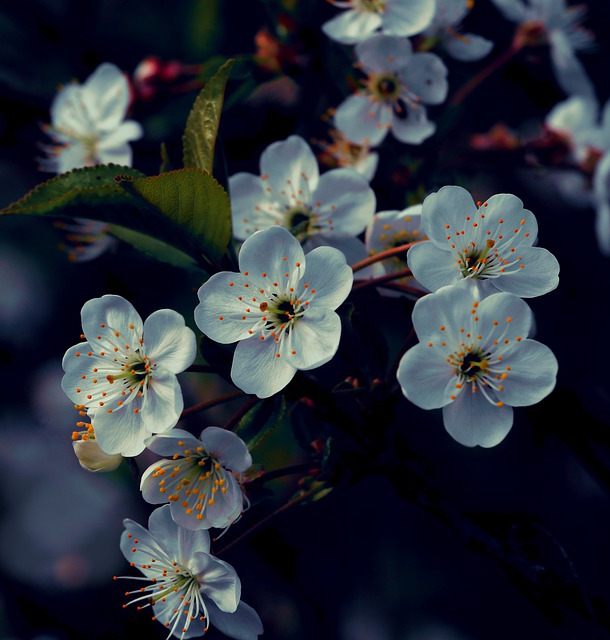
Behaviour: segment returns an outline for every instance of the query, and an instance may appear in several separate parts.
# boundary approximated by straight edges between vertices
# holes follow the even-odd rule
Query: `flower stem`
[[[367,287],[376,285],[390,281],[396,279],[411,275],[411,269],[405,269],[400,271],[395,272],[367,280],[363,280],[359,281],[352,287],[352,291],[353,291]]]
[[[183,419],[197,413],[227,402],[234,400],[243,396],[243,392],[239,391],[235,391],[200,403],[186,409],[181,413],[180,419]]]
[[[449,106],[456,106],[461,104],[469,94],[481,84],[485,80],[504,65],[520,51],[522,46],[514,44],[509,48],[493,60],[477,74],[460,87],[449,102]]]
[[[412,242],[407,244],[398,246],[376,254],[359,262],[352,266],[353,271],[356,272],[375,263],[406,252],[412,246],[418,242]]]

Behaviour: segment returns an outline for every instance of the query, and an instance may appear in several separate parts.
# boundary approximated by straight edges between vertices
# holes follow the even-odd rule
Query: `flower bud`
[[[72,442],[76,456],[81,466],[85,469],[92,472],[108,472],[117,469],[124,457],[119,454],[106,454],[100,447],[96,440],[92,439],[79,439]]]

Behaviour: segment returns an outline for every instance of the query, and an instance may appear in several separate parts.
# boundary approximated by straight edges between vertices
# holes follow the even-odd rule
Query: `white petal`
[[[304,279],[309,286],[309,290],[315,290],[311,304],[312,308],[318,309],[324,307],[334,310],[348,297],[353,281],[353,273],[351,269],[346,263],[345,257],[340,250],[330,247],[318,247],[307,254],[307,267]]]
[[[388,133],[392,117],[391,109],[386,105],[375,102],[365,95],[355,94],[345,99],[337,108],[334,119],[336,127],[344,134],[346,138],[357,143],[364,143],[375,146],[381,143]]]
[[[424,31],[431,23],[436,10],[436,4],[435,0],[388,0],[383,15],[382,13],[383,32],[390,35],[403,36],[414,36]]]
[[[458,283],[463,280],[455,257],[428,241],[424,241],[415,245],[408,250],[407,257],[408,265],[416,279],[426,288],[431,291],[436,291],[442,287]]]
[[[446,237],[449,232],[461,229],[467,216],[475,216],[477,208],[469,192],[464,188],[457,186],[445,186],[438,191],[427,196],[423,202],[422,211],[422,223],[426,234],[430,240],[443,249],[449,249]]]
[[[478,331],[483,337],[482,347],[494,351],[493,340],[500,344],[507,340],[514,342],[517,337],[525,338],[529,335],[533,322],[533,315],[527,303],[515,295],[504,293],[497,293],[483,299],[478,306],[476,317],[478,317]]]
[[[316,188],[319,172],[317,161],[310,146],[300,136],[291,136],[284,141],[272,143],[261,153],[260,162],[261,177],[265,178],[272,190],[272,195],[276,196],[284,189],[287,193],[298,192],[299,188],[307,195]]]
[[[126,143],[131,141],[140,139],[143,134],[142,126],[138,123],[132,120],[127,120],[111,131],[102,135],[97,147],[101,151],[120,147]]]
[[[109,63],[102,63],[93,73],[83,85],[82,99],[88,111],[96,123],[96,128],[101,131],[108,131],[118,127],[125,116],[129,101],[129,89],[127,80],[118,67]]]
[[[201,592],[208,598],[222,611],[226,613],[232,613],[236,611],[241,595],[241,582],[234,569],[231,565],[208,554],[199,553],[193,559],[193,564],[197,566],[197,572],[201,587]]]
[[[276,357],[276,343],[270,339],[262,341],[257,337],[239,342],[236,348],[232,365],[231,376],[233,383],[245,393],[254,394],[261,398],[269,397],[283,389],[292,379],[296,372],[296,368],[286,361],[286,358]]]
[[[373,34],[376,29],[380,26],[382,21],[380,15],[375,13],[352,10],[348,10],[339,14],[322,25],[322,31],[329,37],[334,40],[343,44],[351,45],[366,39]]]
[[[140,317],[131,303],[118,295],[105,295],[100,298],[95,298],[86,302],[81,311],[83,333],[92,346],[98,345],[102,348],[112,349],[115,345],[119,347],[120,351],[124,351],[125,345],[129,344],[131,348],[139,347],[139,339],[142,334],[143,325]],[[120,336],[115,336],[118,331]]]
[[[91,415],[97,441],[102,449],[109,454],[120,454],[126,457],[132,457],[141,453],[145,449],[144,441],[150,434],[142,419],[141,412],[136,413],[135,409],[141,410],[141,398],[136,398],[131,403],[127,404],[120,409],[116,409],[110,414],[102,409]]]
[[[473,299],[472,293],[464,286],[449,286],[441,289],[435,293],[424,296],[416,302],[412,315],[413,326],[420,341],[425,344],[432,342],[434,346],[438,346],[449,337],[459,335],[461,328],[469,327],[471,322],[471,311]]]
[[[572,46],[564,32],[558,29],[553,29],[549,33],[551,59],[553,64],[557,81],[562,90],[569,95],[580,95],[595,98],[595,90],[592,83],[583,66],[576,56]]]
[[[107,148],[98,147],[97,160],[96,158],[97,163],[103,164],[112,163],[119,164],[125,166],[131,166],[133,154],[130,146],[127,142],[118,146]]]
[[[543,295],[555,289],[559,283],[559,264],[554,255],[544,248],[531,247],[520,250],[522,268],[498,278],[493,282],[499,290],[515,294],[521,297],[528,298]]]
[[[297,369],[307,370],[319,367],[328,362],[334,357],[339,345],[341,333],[341,321],[338,315],[332,311],[326,310],[309,309],[305,315],[293,326],[290,334],[283,338],[280,350],[281,358]]]
[[[196,307],[194,313],[195,322],[201,331],[213,340],[221,343],[227,344],[250,337],[252,328],[256,323],[261,314],[255,317],[249,317],[253,311],[260,311],[256,306],[248,306],[247,295],[250,285],[250,279],[239,273],[221,272],[214,275],[198,289],[199,303]]]
[[[252,464],[252,458],[245,444],[241,438],[234,433],[217,427],[211,426],[203,430],[200,437],[201,443],[205,450],[213,456],[225,468],[235,472],[245,472]]]
[[[506,19],[515,22],[520,23],[524,21],[528,18],[528,10],[522,0],[492,0],[493,4],[496,6]]]
[[[428,120],[426,109],[420,105],[417,108],[407,107],[404,117],[399,117],[394,114],[391,123],[391,130],[394,136],[402,142],[409,144],[420,144],[434,134],[436,130],[436,125]]]
[[[391,72],[395,72],[403,68],[408,64],[412,57],[412,46],[409,40],[402,37],[383,35],[375,35],[356,45],[355,50],[356,56],[366,72],[384,73]]]
[[[457,397],[456,400],[443,408],[443,417],[445,428],[452,437],[461,444],[469,447],[480,446],[487,448],[495,446],[503,440],[511,429],[513,422],[513,409],[509,406],[496,406],[489,402],[479,391],[473,393],[469,384]]]
[[[282,227],[276,226],[255,233],[243,243],[239,255],[239,265],[242,273],[248,273],[250,278],[255,278],[257,284],[276,280],[280,282],[285,281],[285,271],[300,274],[304,272],[306,262],[304,253],[298,240],[286,229]],[[264,272],[267,276],[261,276]]]
[[[244,602],[240,601],[236,611],[230,614],[222,612],[212,602],[207,606],[211,624],[227,636],[235,640],[257,640],[258,636],[263,633],[263,627],[260,618],[253,608],[248,605]]]
[[[461,61],[477,61],[488,55],[494,47],[494,43],[481,36],[468,33],[464,34],[459,34],[456,36],[450,35],[444,39],[444,46],[448,53],[454,58]]]
[[[161,376],[156,374],[150,379],[142,401],[141,417],[149,433],[159,433],[171,429],[178,421],[182,412],[184,404],[180,385],[175,375],[171,373]]]
[[[184,317],[171,309],[162,309],[151,314],[144,323],[143,328],[144,345],[148,356],[152,363],[161,366],[170,372],[175,374],[183,371],[193,363],[197,352],[195,333],[185,325]]]
[[[155,577],[159,574],[157,569],[151,570],[146,567],[150,564],[151,554],[157,560],[165,555],[163,550],[155,538],[150,534],[148,530],[137,523],[129,519],[124,519],[123,523],[125,527],[120,540],[120,547],[121,551],[128,562],[133,562],[143,574],[149,577]],[[139,540],[136,545],[133,540]]]
[[[400,77],[404,79],[411,91],[421,98],[424,103],[433,105],[442,103],[446,98],[448,90],[448,83],[446,78],[448,71],[441,59],[437,55],[430,53],[417,53],[412,58],[407,67],[401,72]]]
[[[265,182],[259,177],[249,173],[242,172],[229,177],[229,183],[231,198],[233,233],[238,240],[244,240],[256,231],[267,227],[273,224],[283,222],[280,210],[281,206],[280,202],[270,198],[265,189]]]
[[[512,353],[504,356],[502,365],[510,368],[507,378],[503,380],[503,390],[497,393],[498,398],[506,404],[513,406],[527,406],[539,402],[549,394],[555,387],[558,364],[553,352],[546,346],[534,340],[524,340],[513,348]]]
[[[440,357],[437,349],[431,348],[426,344],[421,343],[409,349],[401,359],[397,373],[397,378],[405,397],[422,409],[434,409],[442,407],[449,403],[451,394],[455,392],[455,384],[457,380],[455,369],[446,362],[444,357]]]
[[[318,213],[325,235],[359,235],[371,221],[375,211],[376,201],[375,195],[365,177],[353,169],[347,168],[332,169],[321,176],[316,190],[313,195],[314,213]]]

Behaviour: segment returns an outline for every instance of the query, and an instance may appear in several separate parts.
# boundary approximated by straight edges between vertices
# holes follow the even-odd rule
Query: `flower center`
[[[400,98],[401,85],[397,78],[394,74],[385,73],[371,75],[367,84],[372,95],[375,100],[389,104],[395,103]]]
[[[311,208],[304,206],[297,206],[288,210],[285,215],[285,227],[301,242],[307,239],[315,229],[315,217],[312,213]]]
[[[469,352],[462,360],[457,369],[457,375],[469,381],[484,376],[489,367],[489,363],[486,358],[490,355],[479,352]]]

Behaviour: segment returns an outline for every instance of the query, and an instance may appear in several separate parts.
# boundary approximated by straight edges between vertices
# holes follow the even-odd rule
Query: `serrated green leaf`
[[[280,423],[284,418],[286,411],[286,403],[283,395],[276,395],[258,403],[241,419],[234,432],[247,444],[249,450],[253,449],[265,439]]]
[[[188,117],[183,138],[183,160],[185,168],[197,168],[212,173],[214,152],[221,112],[223,106],[225,86],[233,65],[234,60],[228,59],[205,85],[198,96]]]
[[[202,256],[209,269],[216,270],[224,255],[231,237],[231,226],[230,205],[228,194],[212,176],[197,169],[182,169],[147,178],[131,179],[119,179],[118,184],[161,215],[172,227],[172,231],[168,230],[169,238],[160,236],[189,255]]]

